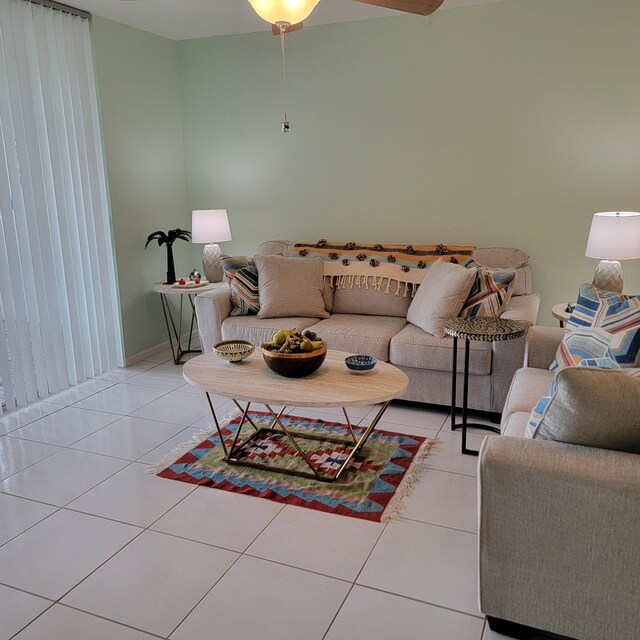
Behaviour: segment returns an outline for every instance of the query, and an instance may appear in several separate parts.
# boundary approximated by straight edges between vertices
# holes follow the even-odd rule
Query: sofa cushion
[[[260,309],[258,313],[258,318],[281,318],[297,316],[315,318],[327,318],[329,315],[325,308],[322,293],[324,282],[322,260],[305,261],[281,256],[273,256],[255,255],[255,262],[258,269]]]
[[[330,318],[317,322],[312,329],[327,343],[329,348],[358,354],[365,354],[372,355],[382,361],[389,361],[389,344],[392,337],[398,333],[407,322],[404,318],[393,317],[344,314],[333,314]]]
[[[527,435],[535,439],[551,440],[573,444],[636,453],[640,453],[640,378],[630,374],[630,370],[584,366],[564,368],[557,373],[548,396],[544,398],[543,406],[538,405],[527,426]]]
[[[475,269],[468,269],[461,265],[442,261],[437,261],[427,272],[408,310],[407,321],[427,332],[439,337],[445,337],[444,326],[445,321],[458,315],[467,298],[475,279]]]
[[[522,412],[526,413],[528,417],[536,404],[548,389],[553,379],[553,373],[546,369],[527,367],[516,370],[511,382],[502,415],[501,429],[504,431],[506,425],[512,414]]]
[[[591,328],[601,328],[614,336],[610,346],[610,354],[621,366],[634,367],[640,363],[640,295],[628,295],[600,290],[590,283],[585,283],[580,286],[575,308],[571,315],[567,324],[567,330]]]
[[[460,317],[499,317],[509,304],[512,289],[511,285],[516,275],[515,269],[509,268],[492,269],[477,262],[473,259],[469,259],[464,266],[468,268],[476,268],[476,277],[468,297],[460,313]]]
[[[391,339],[389,361],[394,365],[414,368],[447,371],[452,371],[452,350],[453,338],[447,336],[442,338],[434,336],[411,324],[407,324],[404,328]],[[492,356],[492,342],[470,341],[469,373],[477,375],[487,375],[491,373]],[[464,341],[459,341],[458,358],[458,370],[462,371],[463,367]]]
[[[258,347],[264,342],[270,341],[275,331],[284,328],[291,329],[296,328],[299,332],[317,323],[317,318],[297,317],[278,318],[268,319],[260,319],[255,316],[237,316],[224,319],[221,326],[222,332],[222,339],[227,340],[235,339],[242,340],[248,340],[254,343]]]

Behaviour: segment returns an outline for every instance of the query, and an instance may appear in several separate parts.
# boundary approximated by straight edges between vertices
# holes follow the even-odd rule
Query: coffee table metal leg
[[[321,441],[326,440],[349,447],[349,442],[344,438],[295,433],[288,429],[281,419],[287,407],[283,407],[277,414],[269,404],[265,405],[271,415],[272,421],[269,427],[258,427],[253,421],[249,414],[250,402],[243,408],[238,401],[234,400],[235,405],[242,411],[242,417],[230,448],[225,443],[217,417],[208,391],[207,397],[224,452],[224,458],[227,463],[241,465],[329,482],[335,482],[348,467],[352,460],[364,446],[389,405],[390,401],[383,403],[372,422],[357,440],[351,422],[345,407],[343,410],[353,443],[349,454],[333,476],[322,475],[314,466],[295,438]],[[301,471],[283,468],[273,464],[267,464],[246,460],[241,460],[239,456],[247,446],[257,438],[263,430],[283,434],[294,447],[301,458],[309,468],[311,472]],[[254,427],[254,433],[238,443],[241,430],[247,421]]]

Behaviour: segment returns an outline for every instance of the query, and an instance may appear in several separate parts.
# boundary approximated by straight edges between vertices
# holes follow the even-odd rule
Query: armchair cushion
[[[556,375],[552,383],[550,393],[542,398],[532,413],[527,426],[526,435],[531,438],[557,441],[572,444],[636,453],[640,453],[640,379],[631,374],[632,370],[615,370],[589,366],[563,368]]]

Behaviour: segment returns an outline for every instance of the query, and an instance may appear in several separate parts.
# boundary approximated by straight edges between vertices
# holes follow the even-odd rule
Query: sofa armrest
[[[229,289],[226,285],[200,294],[195,297],[195,304],[200,340],[202,346],[203,352],[207,352],[211,350],[214,345],[222,340],[222,334],[221,327],[223,320],[229,317],[232,310],[232,306]]]
[[[507,309],[501,314],[501,318],[524,321],[528,323],[532,326],[536,324],[540,303],[540,294],[535,291],[528,295],[516,296],[511,297]]]
[[[609,638],[619,640],[637,638],[637,604],[640,598],[640,456],[635,454],[543,441],[502,436],[486,438],[481,449],[479,464],[479,501],[480,600],[482,612],[490,616],[583,640]]]
[[[557,349],[560,344],[565,333],[565,330],[558,327],[536,326],[529,329],[527,336],[524,366],[544,369],[548,369],[554,359]]]

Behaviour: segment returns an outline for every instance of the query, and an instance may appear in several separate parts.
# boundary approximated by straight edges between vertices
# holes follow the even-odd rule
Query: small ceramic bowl
[[[345,364],[350,370],[357,371],[369,371],[375,367],[377,360],[375,356],[367,355],[352,355],[345,358]]]
[[[213,348],[213,352],[222,359],[232,363],[240,362],[252,354],[255,349],[255,345],[251,341],[237,340],[228,340],[217,343]]]

